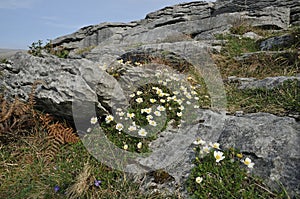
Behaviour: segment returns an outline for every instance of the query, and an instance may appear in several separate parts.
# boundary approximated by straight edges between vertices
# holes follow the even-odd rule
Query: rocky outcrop
[[[197,112],[198,117],[195,121],[200,121],[180,129],[168,129],[160,135],[160,137],[152,143],[151,147],[154,155],[148,159],[140,161],[141,165],[158,167],[167,162],[172,162],[164,169],[171,175],[173,180],[163,183],[156,183],[154,176],[148,176],[142,188],[147,192],[150,188],[174,192],[177,186],[184,183],[188,176],[189,172],[192,167],[192,160],[194,156],[192,141],[200,137],[204,140],[220,143],[223,149],[232,147],[240,149],[243,154],[247,154],[255,163],[255,168],[251,171],[265,180],[267,184],[275,189],[279,189],[278,181],[284,185],[292,196],[300,193],[299,185],[300,183],[299,174],[300,158],[299,154],[300,128],[300,124],[293,119],[288,117],[280,117],[266,113],[260,113],[248,114],[237,117],[235,116],[228,116],[224,114],[205,110]],[[166,149],[163,153],[159,151],[162,147]]]
[[[228,30],[231,26],[242,22],[246,22],[256,26],[279,29],[285,29],[291,24],[300,24],[299,13],[300,6],[298,1],[294,0],[286,2],[277,0],[278,1],[241,1],[237,0],[231,1],[225,0],[221,0],[215,3],[197,2],[186,3],[166,8],[148,14],[145,19],[128,23],[104,23],[97,25],[85,27],[72,34],[57,38],[52,41],[53,47],[62,46],[71,50],[71,57],[79,57],[83,54],[77,53],[90,46],[97,47],[88,54],[87,58],[98,56],[99,57],[104,56],[111,57],[122,54],[124,50],[145,44],[162,43],[168,43],[174,41],[196,40],[200,41],[204,40],[208,41],[214,39],[214,35]]]
[[[112,101],[122,104],[125,101],[124,98],[115,86],[117,85],[115,79],[104,71],[100,69],[98,64],[85,59],[76,60],[66,59],[60,59],[54,56],[46,55],[48,56],[43,58],[33,56],[26,53],[20,52],[9,58],[12,63],[0,64],[0,69],[4,75],[0,77],[5,79],[1,83],[1,87],[4,87],[7,95],[11,97],[17,97],[23,100],[28,100],[32,85],[37,81],[42,82],[37,89],[35,93],[36,102],[36,106],[43,111],[50,113],[56,116],[64,118],[72,121],[73,116],[72,109],[72,102],[76,101],[81,102],[83,107],[85,102],[94,102],[100,113],[108,112],[113,105]],[[86,113],[82,113],[82,116],[90,116],[87,109]],[[86,120],[87,118],[84,117],[80,119]]]
[[[263,28],[284,29],[291,25],[300,24],[299,12],[300,6],[298,0],[254,0],[250,1],[240,0],[220,0],[215,3],[199,2],[185,3],[165,8],[148,14],[145,19],[128,23],[104,23],[85,27],[74,33],[53,40],[51,45],[55,48],[67,48],[70,52],[68,59],[61,59],[43,52],[42,57],[35,57],[25,52],[18,53],[10,57],[8,62],[0,64],[0,88],[7,93],[7,98],[17,96],[21,99],[27,100],[32,86],[37,79],[42,82],[35,91],[37,108],[72,121],[75,112],[77,121],[84,123],[93,116],[89,109],[92,104],[99,116],[109,112],[115,106],[127,106],[128,95],[144,80],[153,78],[157,67],[165,67],[172,66],[172,70],[182,72],[191,67],[198,69],[206,79],[210,71],[215,79],[207,85],[217,93],[222,93],[215,86],[217,80],[222,80],[213,69],[214,65],[210,57],[210,52],[220,51],[223,41],[215,40],[215,34],[227,32],[233,25],[246,22]],[[159,186],[172,190],[175,184],[179,185],[183,183],[193,166],[191,162],[193,158],[192,141],[198,137],[211,141],[219,141],[223,147],[235,146],[251,156],[256,163],[256,167],[252,172],[265,178],[270,185],[274,185],[274,180],[280,180],[287,188],[291,194],[299,194],[299,139],[300,126],[298,122],[288,117],[281,117],[264,113],[259,113],[236,116],[230,116],[214,111],[200,110],[196,113],[198,118],[180,129],[168,128],[151,145],[153,153],[148,159],[140,159],[136,160],[140,165],[145,166],[140,168],[135,165],[128,165],[128,171],[150,167],[159,169],[169,162],[175,162],[164,168],[170,176],[170,181]],[[261,80],[231,77],[230,81],[241,83],[239,88],[274,88],[289,79],[300,79],[296,77],[274,77]],[[264,41],[262,50],[273,49],[275,38]],[[149,174],[145,190],[154,184]],[[129,67],[117,62],[131,61],[135,66]],[[257,35],[249,34],[244,36],[258,39]],[[77,107],[81,107],[79,113],[74,110],[74,102]],[[135,62],[145,63],[144,67],[139,67]],[[247,60],[246,55],[236,59]],[[156,60],[158,65],[147,63]],[[162,146],[166,146],[164,150],[158,151]]]
[[[284,76],[268,77],[261,80],[258,80],[254,78],[240,78],[233,76],[231,77],[229,77],[228,80],[231,83],[238,83],[239,86],[237,87],[240,89],[272,89],[283,85],[284,82],[289,81],[297,81],[299,85],[300,81],[300,76]]]
[[[249,154],[256,162],[255,170],[253,168],[253,173],[260,176],[266,180],[270,186],[278,188],[276,181],[281,181],[292,195],[300,194],[299,183],[300,185],[299,173],[300,159],[299,153],[300,149],[298,144],[300,140],[300,124],[293,119],[286,117],[279,117],[265,113],[256,113],[254,114],[248,114],[241,117],[230,117],[225,121],[223,129],[219,138],[219,141],[223,147],[235,147],[240,149],[242,153]]]

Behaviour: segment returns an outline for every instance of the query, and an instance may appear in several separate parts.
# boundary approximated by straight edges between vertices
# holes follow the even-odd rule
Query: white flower
[[[155,103],[156,101],[156,99],[152,99],[151,97],[150,101],[151,103]]]
[[[179,108],[180,110],[184,110],[184,106],[181,105]]]
[[[153,119],[153,116],[151,115],[147,115],[146,118],[148,121]]]
[[[193,144],[198,145],[204,145],[206,142],[203,140],[199,138],[198,140],[197,138],[197,140],[193,142]]]
[[[199,100],[199,97],[194,97],[195,100]]]
[[[137,148],[140,149],[142,148],[142,142],[140,142],[137,144]]]
[[[131,119],[135,117],[135,114],[133,113],[127,113],[127,117]]]
[[[200,184],[203,180],[203,178],[201,177],[197,177],[195,181],[196,181],[196,183]]]
[[[200,106],[198,105],[194,105],[195,110],[196,109],[200,108]]]
[[[211,148],[208,146],[204,146],[201,151],[207,153],[209,153]]]
[[[151,113],[152,109],[150,108],[145,108],[144,111],[145,112],[148,114]]]
[[[117,114],[121,117],[122,117],[126,114],[124,112],[120,112]]]
[[[118,63],[123,64],[123,59],[121,59],[117,61]]]
[[[214,156],[216,160],[216,162],[219,162],[225,158],[225,156],[223,156],[223,152],[219,151],[214,151]]]
[[[159,116],[161,116],[161,112],[159,111],[154,111],[154,115]]]
[[[114,120],[114,117],[112,115],[108,115],[108,117],[107,115],[105,119],[106,123],[109,123]]]
[[[180,86],[180,90],[185,91],[186,93],[187,89],[187,88],[183,86]]]
[[[175,95],[171,97],[172,100],[177,101],[177,96]]]
[[[161,106],[158,106],[157,109],[159,111],[165,111],[165,107]]]
[[[221,149],[219,148],[220,144],[216,142],[215,143],[211,143],[210,141],[209,145],[214,148],[217,149]]]
[[[176,100],[179,105],[181,105],[183,101],[181,99],[177,99],[179,100]]]
[[[191,90],[191,93],[192,95],[196,95],[197,93],[197,92],[193,90],[192,92]]]
[[[163,97],[164,95],[164,93],[159,93],[158,95],[159,97]]]
[[[92,125],[93,124],[96,124],[97,122],[97,117],[92,117],[90,121]]]
[[[244,164],[248,166],[248,168],[253,168],[254,164],[250,158],[244,158],[246,159],[242,161]]]
[[[177,116],[180,117],[182,116],[182,112],[177,112]]]
[[[159,95],[163,93],[163,91],[161,89],[157,88],[156,90],[156,94]]]
[[[178,95],[180,93],[178,91],[174,91],[173,93],[174,95]]]
[[[124,150],[127,150],[128,149],[128,145],[126,143],[123,147]]]
[[[124,127],[121,123],[119,123],[116,125],[116,129],[119,131],[122,131]]]
[[[92,131],[92,128],[89,128],[86,130],[88,134],[89,133]]]
[[[138,103],[142,103],[143,102],[143,98],[137,98],[136,101]]]
[[[162,103],[165,103],[167,101],[164,99],[160,99],[161,104]]]
[[[143,94],[143,92],[141,91],[137,91],[136,94],[139,95]]]
[[[131,98],[135,97],[135,94],[133,93],[129,95]]]
[[[153,120],[148,120],[149,124],[152,126],[157,126],[157,123]]]
[[[145,137],[147,134],[146,130],[142,128],[142,130],[141,128],[138,132],[138,136],[139,135],[143,137]]]
[[[189,99],[191,99],[193,97],[189,94],[188,94],[185,96]]]
[[[190,101],[186,101],[186,104],[190,105],[192,103]]]
[[[136,126],[131,126],[127,128],[129,129],[127,130],[131,131],[135,131],[136,130]]]

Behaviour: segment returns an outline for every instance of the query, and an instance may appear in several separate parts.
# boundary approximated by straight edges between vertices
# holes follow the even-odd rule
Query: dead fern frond
[[[43,128],[48,131],[48,145],[46,149],[46,155],[48,160],[52,160],[59,151],[62,145],[69,143],[77,143],[79,140],[78,136],[75,134],[73,129],[68,127],[67,124],[58,122],[53,122],[53,118],[48,114],[44,114],[46,115],[41,115],[40,118],[41,119]]]

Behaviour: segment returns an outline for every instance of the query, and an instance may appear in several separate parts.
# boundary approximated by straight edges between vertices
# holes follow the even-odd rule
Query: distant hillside
[[[23,49],[4,49],[0,48],[0,58],[6,58],[11,56],[17,52],[20,51],[27,51]]]

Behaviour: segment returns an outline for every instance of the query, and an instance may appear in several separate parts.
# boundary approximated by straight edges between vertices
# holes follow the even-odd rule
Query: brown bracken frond
[[[46,149],[47,159],[50,160],[57,154],[62,145],[69,143],[77,143],[79,140],[78,136],[75,134],[73,129],[68,127],[67,124],[59,122],[53,122],[53,116],[52,118],[49,114],[45,114],[40,116],[40,119],[42,123],[43,129],[47,130],[48,134],[48,145]]]
[[[36,135],[40,132],[47,132],[48,136],[47,137],[48,143],[46,147],[46,156],[52,159],[59,150],[63,144],[71,143],[75,143],[79,141],[78,135],[74,134],[74,130],[65,123],[55,121],[53,117],[48,114],[42,113],[34,109],[35,101],[34,96],[36,88],[38,84],[46,84],[42,81],[35,81],[32,86],[32,90],[27,103],[20,101],[17,97],[11,102],[7,101],[1,94],[0,97],[0,142],[6,143],[17,140],[18,137],[31,134],[32,135]]]

